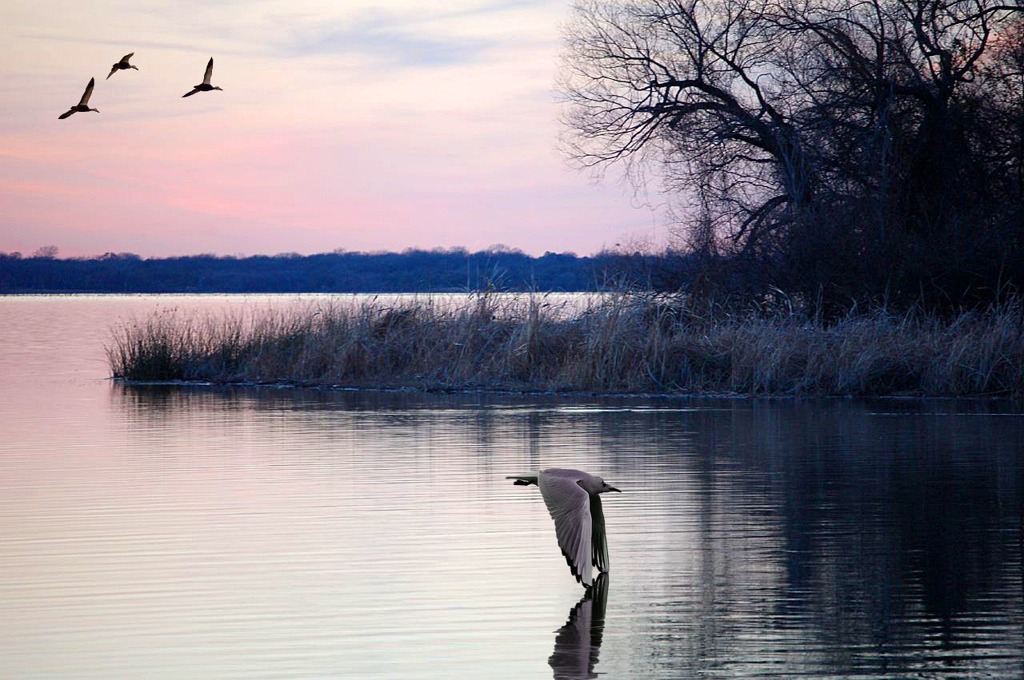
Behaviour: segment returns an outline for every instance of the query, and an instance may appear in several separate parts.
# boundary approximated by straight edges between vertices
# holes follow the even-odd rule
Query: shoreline
[[[658,396],[663,397],[852,397],[1017,399],[1024,398],[1024,311],[1015,300],[987,310],[943,318],[917,313],[896,314],[880,309],[828,322],[794,313],[737,313],[718,309],[699,314],[670,298],[612,295],[571,304],[546,295],[483,293],[457,300],[428,297],[387,301],[318,300],[284,309],[251,309],[202,316],[165,310],[115,328],[106,349],[112,377],[134,384],[156,383],[482,393]]]
[[[1000,403],[1024,407],[1024,402],[1014,396],[989,394],[963,395],[889,394],[882,395],[822,394],[750,394],[734,392],[685,393],[681,392],[642,392],[522,389],[491,387],[354,386],[336,384],[300,384],[286,381],[266,382],[241,381],[231,382],[218,382],[195,380],[134,380],[117,377],[107,378],[113,384],[128,388],[147,387],[203,388],[213,390],[243,389],[285,391],[300,391],[305,390],[328,393],[406,394],[427,395],[542,397],[561,397],[573,399],[594,398],[630,400],[634,399],[675,401],[700,400],[743,401],[840,401],[923,402],[955,402]]]

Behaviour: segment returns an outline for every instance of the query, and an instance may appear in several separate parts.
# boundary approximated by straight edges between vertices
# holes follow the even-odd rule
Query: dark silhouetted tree
[[[687,194],[693,207],[685,229],[687,251],[702,256],[721,286],[756,294],[777,286],[840,305],[863,298],[948,305],[992,295],[999,283],[1020,282],[1022,271],[1021,117],[1024,107],[1021,85],[1022,5],[968,0],[594,0],[578,4],[568,31],[563,84],[571,106],[566,121],[573,134],[572,154],[586,166],[622,162],[658,172],[668,190]]]

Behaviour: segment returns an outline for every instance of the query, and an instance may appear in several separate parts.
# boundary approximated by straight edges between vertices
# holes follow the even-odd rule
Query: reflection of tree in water
[[[225,422],[244,420],[243,410],[257,408],[297,412],[320,437],[352,427],[385,429],[397,446],[422,440],[424,428],[448,441],[450,425],[472,444],[468,465],[478,466],[482,479],[506,474],[499,452],[509,449],[535,462],[555,445],[603,452],[602,473],[646,494],[631,496],[664,552],[658,556],[638,537],[634,551],[654,573],[642,585],[646,600],[628,601],[636,613],[623,627],[637,650],[632,663],[649,664],[647,677],[680,677],[687,674],[762,674],[768,667],[779,673],[959,676],[994,674],[1020,659],[1020,633],[1024,612],[1021,517],[1024,464],[1024,418],[977,413],[963,414],[964,405],[887,402],[879,407],[844,401],[700,402],[682,410],[663,400],[646,409],[639,400],[607,401],[608,409],[575,409],[569,399],[321,392],[300,390],[113,391],[145,425],[151,419],[208,417],[211,411],[223,409]],[[558,635],[550,661],[556,677],[592,677],[604,608],[584,597]],[[617,553],[625,558],[634,526],[615,533]],[[638,593],[639,583],[619,583]]]
[[[609,576],[605,573],[600,573],[592,586],[570,612],[566,624],[556,632],[554,650],[549,659],[555,680],[586,680],[599,677],[593,670],[597,664],[603,632],[609,585]]]
[[[699,559],[677,572],[691,581],[669,589],[666,595],[696,599],[695,621],[667,620],[661,624],[691,642],[688,663],[693,668],[743,668],[741,656],[764,663],[771,656],[790,671],[811,668],[845,672],[916,672],[951,664],[947,671],[988,671],[1019,658],[1019,650],[995,653],[1019,639],[1024,606],[1020,544],[1024,431],[1019,417],[1000,417],[984,411],[963,414],[964,405],[889,402],[875,407],[843,402],[736,402],[721,410],[643,414],[630,426],[608,420],[605,434],[610,446],[628,439],[633,450],[661,449],[663,457],[645,464],[662,466],[671,455],[688,482],[684,496],[692,505],[693,530],[684,554],[696,552]],[[643,467],[643,462],[622,460],[618,468]],[[757,631],[775,645],[756,644]],[[687,433],[685,446],[679,444],[679,433]]]
[[[912,414],[872,415],[861,409],[793,409],[777,431],[786,431],[785,438],[767,438],[766,460],[775,470],[774,496],[781,501],[782,527],[786,543],[788,581],[797,597],[787,601],[811,606],[825,602],[836,610],[822,613],[840,621],[850,615],[863,616],[877,643],[885,643],[892,619],[933,620],[946,629],[951,618],[973,609],[1001,610],[1004,603],[989,596],[1007,587],[1007,579],[1015,578],[1020,557],[1004,529],[1019,521],[1021,497],[1019,452],[1024,449],[1019,427],[1006,432],[965,421],[970,416]],[[784,449],[803,451],[798,456]]]

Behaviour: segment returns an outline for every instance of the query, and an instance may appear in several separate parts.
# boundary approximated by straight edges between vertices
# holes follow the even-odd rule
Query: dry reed
[[[398,303],[323,304],[284,311],[262,310],[214,318],[165,313],[115,328],[107,350],[113,377],[133,381],[207,381],[215,383],[283,383],[314,386],[390,387],[644,393],[735,393],[755,395],[821,395],[1024,396],[1024,322],[1019,302],[1006,303],[983,313],[967,313],[948,321],[917,314],[897,315],[881,310],[826,324],[793,313],[736,315],[723,312],[700,313],[661,298],[621,295],[594,298],[577,309],[543,295],[478,294],[459,304],[431,296]]]

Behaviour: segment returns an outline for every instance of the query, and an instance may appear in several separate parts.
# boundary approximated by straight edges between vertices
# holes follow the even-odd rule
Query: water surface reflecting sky
[[[102,347],[113,319],[158,304],[211,305],[209,298],[80,298],[0,298],[0,472],[0,676],[24,678],[222,678],[285,677],[400,678],[587,677],[591,671],[614,678],[743,677],[1018,677],[1024,674],[1024,601],[1021,552],[1023,418],[995,403],[616,399],[117,386],[106,381]],[[515,487],[503,476],[557,464],[599,473],[624,492],[604,500],[613,569],[598,598],[584,599],[556,547],[551,521],[536,488]]]

